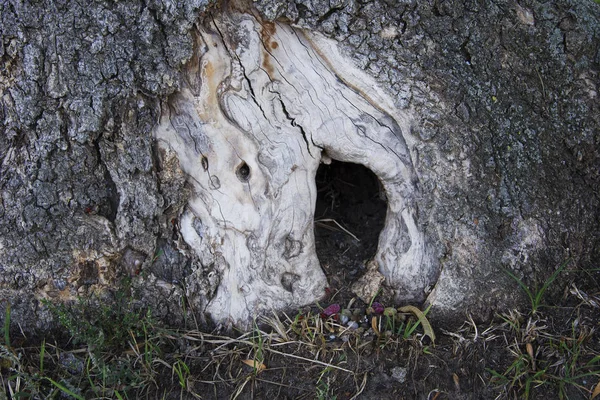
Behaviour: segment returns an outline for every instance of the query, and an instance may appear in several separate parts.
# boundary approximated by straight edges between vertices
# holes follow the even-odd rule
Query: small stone
[[[406,380],[407,374],[408,372],[406,368],[397,366],[399,367],[394,367],[391,371],[391,375],[393,379],[400,383],[404,383]]]
[[[346,315],[342,314],[338,317],[340,318],[340,322],[341,324],[345,324],[349,321],[349,317]]]
[[[385,278],[378,270],[377,262],[370,262],[368,266],[367,272],[352,285],[351,290],[355,294],[364,302],[368,304],[378,291]]]

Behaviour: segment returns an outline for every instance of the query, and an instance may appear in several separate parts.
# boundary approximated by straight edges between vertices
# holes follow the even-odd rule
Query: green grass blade
[[[11,312],[10,303],[7,303],[6,309],[5,311],[4,332],[4,339],[6,347],[10,348],[10,324]]]
[[[492,369],[486,369],[492,376],[492,380],[496,379],[497,380],[496,384],[501,385],[507,384],[509,381],[509,379],[504,375]]]
[[[543,296],[546,291],[551,284],[555,281],[558,276],[566,267],[570,262],[570,260],[566,260],[560,267],[556,269],[552,275],[545,281],[541,289],[536,293],[535,300],[536,309],[538,308],[541,302]]]
[[[374,301],[377,297],[378,296],[380,295],[383,289],[380,288],[373,296],[370,301],[368,307],[372,307],[372,305]]]
[[[586,367],[591,366],[594,364],[599,363],[600,363],[600,355],[593,357],[589,362],[586,363]]]
[[[573,376],[568,378],[564,378],[565,381],[569,383],[575,382],[575,381],[586,377],[593,376],[599,376],[600,378],[600,370],[596,371],[591,371],[579,374]]]
[[[40,367],[40,374],[43,374],[44,372],[44,366],[45,348],[45,338],[44,338],[41,345],[39,359],[40,359],[39,363]]]
[[[55,381],[49,377],[45,377],[46,381],[47,380],[64,393],[78,400],[86,400],[81,396],[75,393],[60,383]]]
[[[534,302],[534,298],[532,293],[528,287],[515,275],[513,273],[506,269],[504,269],[505,272],[513,279],[514,279],[527,295],[528,296],[533,308]]]

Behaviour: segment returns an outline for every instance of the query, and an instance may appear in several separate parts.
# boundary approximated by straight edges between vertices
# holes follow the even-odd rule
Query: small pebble
[[[407,374],[408,372],[406,368],[397,366],[399,367],[394,367],[391,371],[392,378],[399,382],[400,383],[404,383],[406,380]]]

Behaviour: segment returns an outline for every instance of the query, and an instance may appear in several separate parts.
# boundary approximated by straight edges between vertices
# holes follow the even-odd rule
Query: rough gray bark
[[[600,182],[598,75],[600,59],[600,8],[591,1],[454,1],[376,1],[302,2],[260,1],[252,3],[265,18],[320,32],[339,41],[343,53],[378,81],[393,100],[397,114],[412,116],[402,131],[418,182],[415,214],[432,262],[431,286],[405,297],[419,299],[426,295],[440,314],[453,315],[467,308],[481,316],[513,302],[514,285],[501,269],[505,267],[528,280],[545,275],[570,256],[579,268],[599,263],[599,193]],[[181,300],[182,296],[200,317],[217,297],[224,270],[214,260],[207,262],[182,238],[180,220],[195,192],[176,152],[160,151],[152,136],[164,105],[183,94],[200,53],[194,23],[205,27],[228,7],[206,9],[205,2],[95,2],[84,8],[74,2],[33,4],[5,1],[1,3],[0,84],[2,95],[0,145],[0,293],[12,305],[13,319],[27,328],[46,328],[49,316],[38,300],[62,301],[95,293],[108,295],[124,276],[132,278],[138,299],[173,324],[182,321]],[[411,285],[387,273],[388,281],[400,292]],[[292,297],[276,307],[292,306],[299,301]],[[233,315],[241,322],[249,313]]]

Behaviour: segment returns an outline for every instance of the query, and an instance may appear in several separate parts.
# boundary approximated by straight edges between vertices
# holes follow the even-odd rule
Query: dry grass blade
[[[368,373],[365,373],[362,380],[361,385],[359,388],[357,392],[350,400],[357,400],[364,390],[366,386],[367,382]]]
[[[294,389],[295,391],[310,392],[309,390],[301,387],[289,385],[290,384],[284,384],[279,382],[271,381],[273,380],[262,379],[258,379],[257,377],[256,381],[261,382],[268,383],[266,384],[278,386],[280,387]]]
[[[596,308],[600,308],[600,298],[594,297],[596,296],[591,296],[577,288],[574,282],[571,286],[570,293],[576,297],[582,302],[581,304]]]
[[[230,398],[232,400],[234,400],[238,398],[242,392],[247,383],[251,380],[251,376],[249,376],[244,379],[243,383],[238,386],[235,391]]]
[[[338,228],[350,236],[355,240],[360,243],[360,239],[359,239],[353,234],[345,228],[334,219],[320,219],[315,221],[315,224],[318,224],[323,227],[327,229],[331,229],[335,230],[334,228],[327,226],[329,225],[324,224],[324,222],[331,222],[335,224]]]
[[[266,348],[263,350],[286,357],[288,357],[306,361],[307,362],[321,365],[327,367],[343,371],[350,374],[354,374],[353,372],[347,369],[328,363],[313,359],[310,359],[292,354],[288,353],[281,352],[270,348]]]
[[[470,313],[467,316],[469,321],[473,327],[475,332],[474,335],[473,341],[475,342],[478,340],[479,334],[477,327]]]
[[[278,336],[275,339],[280,342],[287,342],[291,340],[289,336],[289,329],[286,329],[284,325],[277,314],[273,312],[273,317],[267,317],[265,316],[261,317],[262,321],[274,329]]]

